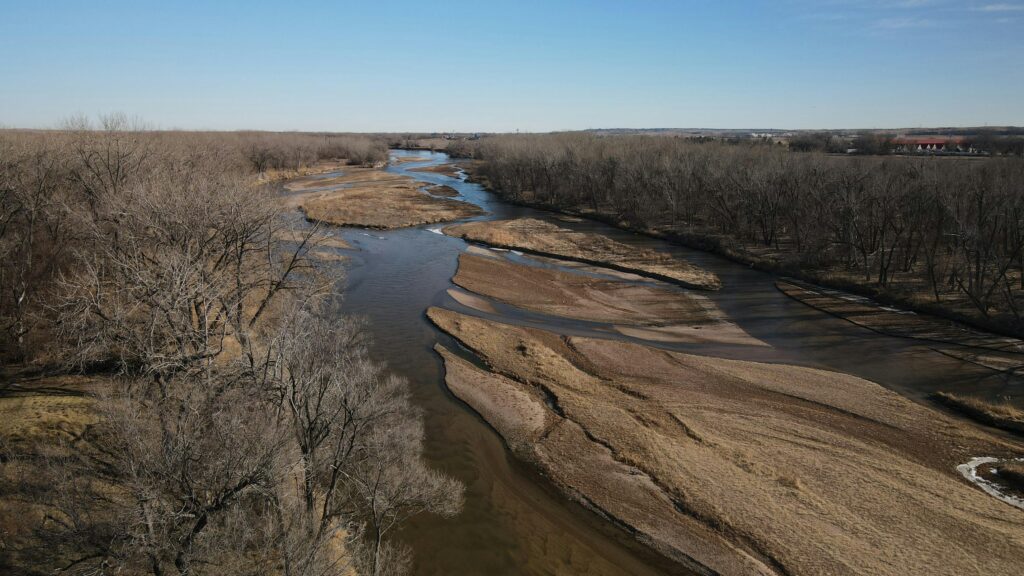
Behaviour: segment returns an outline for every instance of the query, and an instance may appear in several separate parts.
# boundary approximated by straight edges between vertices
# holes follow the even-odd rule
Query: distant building
[[[959,137],[923,136],[925,137],[898,137],[893,140],[893,144],[895,151],[900,152],[918,153],[957,152],[974,152],[966,138]]]

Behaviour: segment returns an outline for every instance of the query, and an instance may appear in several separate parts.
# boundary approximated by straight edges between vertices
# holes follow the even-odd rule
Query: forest
[[[452,516],[461,506],[462,486],[421,462],[423,423],[404,382],[368,356],[361,321],[337,313],[340,268],[312,258],[312,251],[329,237],[316,226],[294,227],[294,216],[278,206],[276,188],[265,183],[273,171],[298,172],[318,161],[369,163],[387,159],[384,142],[363,136],[308,134],[151,132],[137,130],[123,117],[111,116],[94,125],[79,120],[58,131],[0,131],[0,315],[4,397],[16,403],[25,390],[53,390],[46,401],[59,404],[60,425],[44,422],[5,432],[0,469],[5,515],[3,569],[48,573],[254,574],[401,573],[410,563],[409,551],[392,537],[404,520],[425,510]]]
[[[868,157],[794,152],[782,146],[760,143],[731,143],[656,136],[598,136],[579,133],[558,134],[489,136],[474,142],[454,142],[449,149],[453,155],[477,160],[470,171],[479,179],[509,200],[582,214],[712,251],[774,272],[801,277],[1016,335],[1024,334],[1024,158],[968,158]]]

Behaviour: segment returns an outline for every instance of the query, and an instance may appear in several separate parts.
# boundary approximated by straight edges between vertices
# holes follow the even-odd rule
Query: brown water
[[[516,574],[645,574],[688,573],[633,542],[629,535],[558,493],[541,474],[511,458],[500,437],[443,386],[443,364],[431,348],[439,341],[457,349],[458,344],[429,324],[423,312],[434,304],[467,313],[568,333],[630,340],[604,325],[536,314],[495,303],[496,314],[482,314],[459,305],[446,294],[466,242],[436,233],[437,224],[385,232],[343,229],[340,234],[358,250],[348,252],[344,311],[368,317],[374,356],[386,362],[392,370],[408,378],[415,401],[424,411],[427,436],[425,457],[433,466],[462,481],[466,487],[465,509],[458,517],[448,520],[426,515],[415,518],[402,532],[402,537],[415,551],[415,574],[511,575]],[[882,336],[817,311],[779,293],[771,276],[701,252],[682,248],[592,222],[557,224],[602,233],[625,243],[667,251],[713,271],[723,280],[723,290],[708,294],[735,323],[773,347],[755,350],[747,347],[646,343],[710,355],[829,368],[868,378],[919,401],[936,389],[957,390],[992,398],[1022,394],[1019,380],[944,356],[913,340]],[[396,151],[395,156],[421,156],[424,163],[405,163],[388,169],[426,182],[450,185],[467,200],[489,211],[482,219],[527,217],[552,219],[547,213],[505,204],[477,185],[434,173],[408,172],[412,168],[445,162],[444,154]],[[526,264],[546,265],[529,258],[518,258]]]

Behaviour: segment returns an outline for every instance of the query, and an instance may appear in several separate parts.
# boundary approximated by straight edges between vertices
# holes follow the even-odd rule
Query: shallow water
[[[470,314],[573,334],[629,340],[606,325],[537,314],[494,302],[495,314],[477,312],[456,303],[446,292],[456,271],[458,255],[466,249],[466,242],[437,233],[437,224],[384,232],[344,229],[339,233],[358,250],[348,251],[344,312],[365,316],[372,339],[371,353],[410,381],[413,397],[423,411],[426,425],[426,460],[466,484],[465,509],[458,517],[446,520],[427,515],[417,517],[402,532],[403,539],[414,549],[416,574],[641,574],[686,573],[640,546],[600,517],[563,497],[535,470],[512,459],[497,433],[447,391],[443,382],[443,364],[432,348],[437,341],[457,349],[457,343],[431,325],[424,314],[429,306],[442,306]],[[828,368],[866,377],[917,400],[938,389],[962,391],[990,398],[1020,395],[1019,380],[938,354],[923,343],[876,334],[792,300],[774,288],[774,277],[705,253],[671,245],[594,222],[567,223],[542,212],[503,203],[479,186],[440,174],[409,171],[413,168],[445,162],[446,156],[440,153],[393,151],[394,156],[418,156],[424,161],[389,166],[388,171],[411,175],[420,181],[451,186],[465,199],[489,212],[475,219],[542,218],[573,229],[599,232],[626,243],[670,252],[719,274],[724,289],[707,295],[740,327],[772,347],[647,343],[658,346],[709,355]],[[534,265],[553,266],[527,257],[511,256],[514,261]]]

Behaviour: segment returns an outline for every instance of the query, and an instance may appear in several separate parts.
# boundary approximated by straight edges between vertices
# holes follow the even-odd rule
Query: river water
[[[450,520],[424,514],[411,520],[400,535],[413,549],[416,575],[610,574],[658,574],[687,572],[648,551],[602,518],[558,493],[537,471],[512,459],[495,431],[444,388],[443,364],[432,348],[438,341],[456,349],[457,344],[430,324],[424,313],[429,306],[442,306],[470,314],[488,316],[459,305],[447,293],[466,242],[439,234],[440,224],[388,231],[341,229],[339,234],[355,248],[347,254],[344,312],[368,318],[372,355],[409,380],[413,398],[423,411],[426,428],[425,456],[432,466],[462,481],[467,486],[464,512]],[[1020,384],[1004,375],[938,354],[921,342],[879,335],[789,299],[774,287],[774,277],[702,252],[679,247],[597,223],[555,221],[563,227],[599,232],[625,243],[669,252],[719,274],[724,289],[708,294],[731,319],[755,337],[771,345],[760,350],[725,346],[651,344],[710,355],[797,364],[846,372],[875,381],[918,401],[934,390],[955,390],[991,398],[1020,395]],[[416,161],[391,165],[387,170],[456,189],[464,200],[478,205],[488,212],[478,219],[535,218],[552,220],[552,214],[506,204],[478,185],[437,173],[413,172],[409,169],[444,163],[445,154],[416,151],[392,151],[394,157],[416,156]],[[564,333],[627,339],[599,325],[553,318],[498,306],[495,319],[552,329]]]

